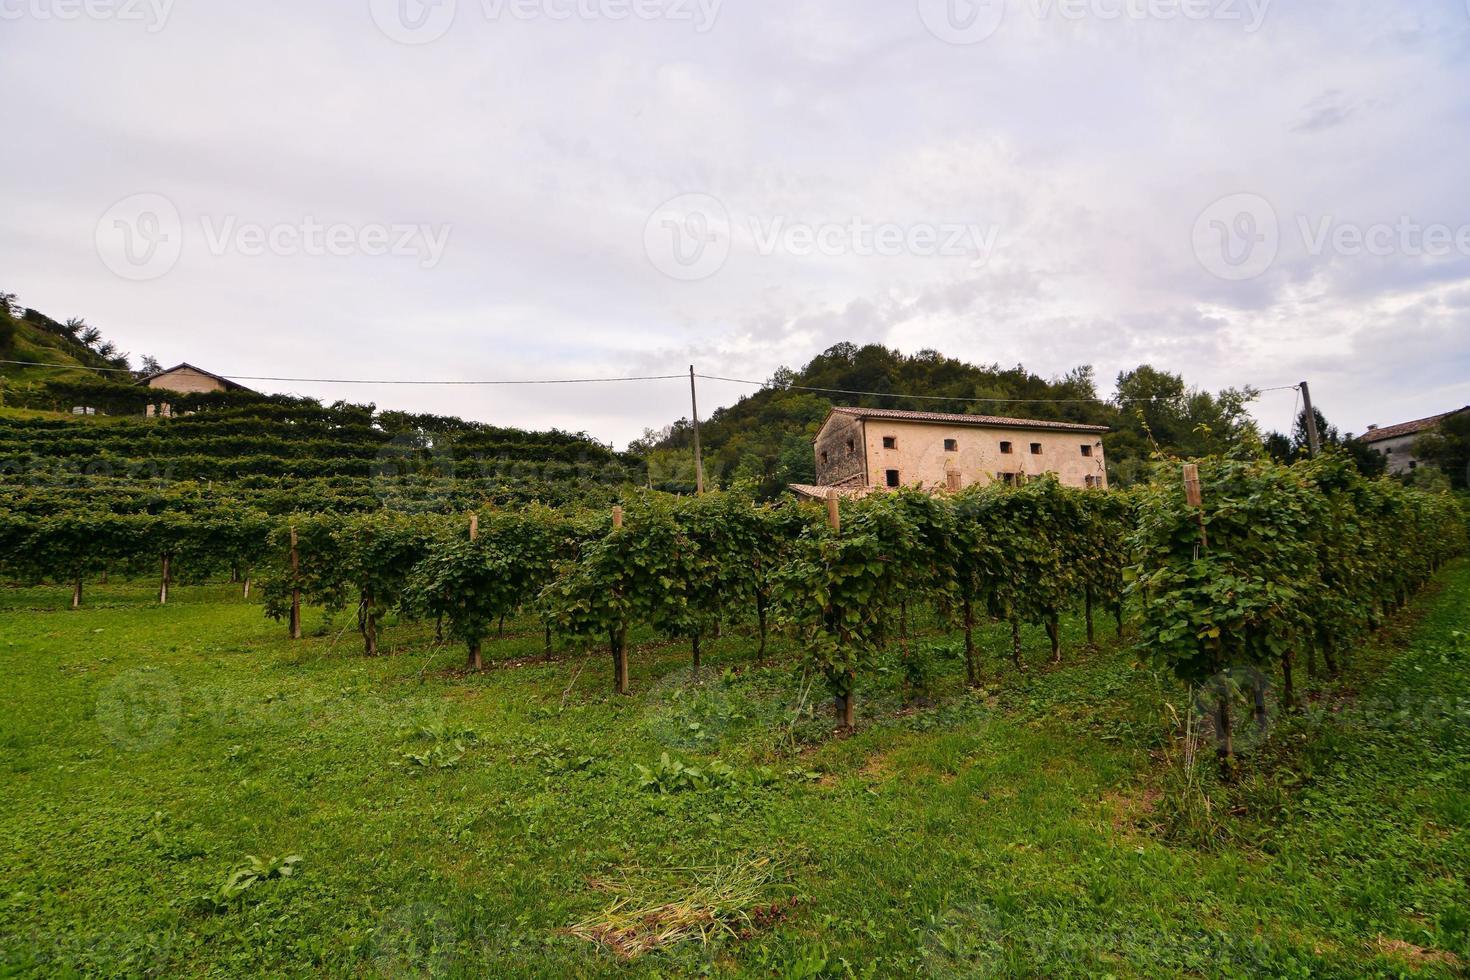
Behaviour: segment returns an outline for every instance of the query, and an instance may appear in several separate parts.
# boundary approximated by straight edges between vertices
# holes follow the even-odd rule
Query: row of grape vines
[[[933,609],[963,636],[966,678],[979,684],[988,667],[976,639],[978,625],[994,620],[1011,625],[1010,655],[1019,670],[1022,624],[1045,627],[1055,660],[1062,658],[1060,616],[1076,608],[1093,640],[1095,610],[1107,609],[1122,630],[1125,600],[1137,612],[1139,648],[1191,684],[1243,667],[1279,673],[1290,705],[1297,659],[1321,655],[1332,672],[1358,635],[1377,626],[1466,545],[1465,517],[1453,499],[1359,476],[1348,459],[1331,455],[1287,467],[1257,459],[1200,461],[1197,499],[1187,493],[1176,466],[1161,465],[1155,482],[1127,494],[1067,489],[1050,479],[936,495],[903,491],[820,505],[760,505],[734,492],[689,499],[641,492],[614,509],[531,506],[446,514],[377,509],[284,514],[195,490],[162,492],[146,507],[106,509],[84,495],[29,498],[29,507],[0,509],[0,573],[18,581],[70,581],[74,604],[82,604],[84,583],[100,575],[156,575],[162,602],[174,580],[201,580],[227,571],[299,636],[302,605],[355,610],[365,652],[376,655],[387,614],[436,622],[479,669],[484,645],[509,615],[535,614],[553,638],[584,648],[606,645],[617,691],[629,692],[629,631],[642,626],[688,642],[697,669],[703,641],[731,621],[752,625],[764,650],[771,629],[787,631],[830,685],[842,724],[853,724],[855,695],[882,653],[910,642],[902,623],[913,608]]]

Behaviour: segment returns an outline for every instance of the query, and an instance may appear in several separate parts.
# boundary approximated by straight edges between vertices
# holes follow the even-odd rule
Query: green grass
[[[1207,851],[1173,842],[1153,826],[1167,735],[1163,702],[1181,693],[1112,644],[1086,653],[1070,620],[1066,664],[1047,669],[1041,631],[1028,631],[1028,676],[992,657],[985,691],[965,693],[953,663],[925,705],[906,706],[896,662],[860,690],[859,733],[834,738],[820,683],[805,702],[795,650],[778,642],[763,665],[742,630],[708,644],[701,682],[688,677],[684,647],[639,636],[630,699],[608,694],[611,666],[602,652],[538,663],[543,637],[528,621],[486,650],[502,664],[478,676],[461,675],[462,650],[432,646],[429,627],[397,623],[384,638],[393,655],[364,659],[350,617],[308,616],[309,639],[294,644],[229,586],[180,587],[168,608],[152,606],[148,584],[90,585],[84,611],[68,612],[66,588],[0,589],[0,677],[5,678],[0,821],[0,975],[348,975],[641,976],[685,974],[776,976],[1450,976],[1470,953],[1470,706],[1470,594],[1470,563],[1453,565],[1405,623],[1355,656],[1349,698],[1330,690],[1305,719],[1283,722],[1237,786],[1215,791],[1245,813],[1227,818],[1228,840]],[[772,906],[705,944],[690,940],[626,962],[567,929],[600,918],[620,893],[636,907],[688,907],[694,884],[719,879]],[[706,770],[717,760],[735,769],[726,786],[664,795],[639,790],[635,764],[655,767],[662,752]],[[204,901],[246,856],[278,857],[301,855],[293,875],[260,882],[221,908]],[[408,763],[404,753],[449,761],[447,769]],[[1009,638],[998,628],[984,642],[998,656]]]

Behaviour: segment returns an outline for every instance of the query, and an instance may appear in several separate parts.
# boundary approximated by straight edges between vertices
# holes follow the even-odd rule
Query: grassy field
[[[1069,621],[1066,663],[1047,667],[1044,635],[1028,633],[1028,675],[990,660],[991,687],[967,693],[952,663],[929,696],[908,704],[896,661],[861,693],[858,734],[834,737],[823,687],[804,680],[794,651],[778,644],[757,664],[752,639],[734,630],[708,646],[702,676],[690,677],[684,648],[641,637],[633,658],[634,697],[610,696],[607,657],[564,651],[544,664],[541,634],[527,621],[487,650],[497,669],[465,677],[460,648],[432,646],[431,629],[404,623],[388,629],[389,656],[364,659],[349,617],[308,616],[309,639],[296,644],[227,586],[179,588],[167,609],[151,605],[148,585],[90,586],[84,611],[66,612],[67,589],[0,590],[0,677],[4,677],[0,975],[655,976],[1455,976],[1470,952],[1470,562],[1450,567],[1410,614],[1356,653],[1349,678],[1321,692],[1306,718],[1278,719],[1236,787],[1209,787],[1218,809],[1191,838],[1170,830],[1178,798],[1166,701],[1182,694],[1112,640],[1088,652]],[[248,854],[264,859],[260,878],[234,898],[223,886]],[[657,792],[640,786],[642,765],[656,781],[662,754],[672,757]],[[619,956],[663,935],[668,943],[634,959]],[[996,629],[985,641],[998,654],[1009,639]]]

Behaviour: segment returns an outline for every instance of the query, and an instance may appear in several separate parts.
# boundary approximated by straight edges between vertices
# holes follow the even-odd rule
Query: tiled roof
[[[1045,429],[1062,431],[1100,433],[1111,431],[1109,427],[1061,421],[1024,419],[981,415],[939,413],[902,410],[852,407],[834,407],[831,412],[866,419],[885,419],[987,427]]]
[[[224,385],[227,390],[235,390],[253,392],[253,390],[244,385],[225,377],[218,375],[188,363],[184,362],[170,368],[161,370],[148,375],[138,380],[136,384],[145,385],[157,378],[166,376],[182,370],[190,370],[219,382]]]
[[[1359,437],[1359,442],[1370,443],[1415,434],[1434,428],[1440,421],[1470,409],[1467,407],[1439,415],[1371,430]]]

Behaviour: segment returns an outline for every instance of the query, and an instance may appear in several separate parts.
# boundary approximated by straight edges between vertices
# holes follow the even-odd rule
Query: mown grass
[[[431,626],[397,623],[385,635],[386,657],[364,659],[349,617],[308,616],[309,639],[293,644],[229,585],[178,588],[168,608],[152,606],[147,584],[90,586],[84,611],[66,612],[67,589],[0,589],[0,676],[5,678],[0,825],[0,972],[25,975],[296,975],[629,976],[685,974],[776,976],[1343,976],[1456,975],[1470,954],[1470,703],[1470,577],[1470,563],[1457,563],[1400,626],[1357,654],[1345,685],[1319,692],[1304,719],[1280,719],[1235,786],[1213,789],[1227,807],[1224,837],[1209,849],[1179,842],[1156,827],[1170,737],[1163,702],[1182,693],[1111,640],[1089,652],[1069,619],[1065,664],[1047,667],[1044,634],[1027,632],[1028,675],[1004,665],[1005,630],[987,632],[989,685],[965,692],[955,663],[923,698],[908,698],[896,659],[861,690],[858,734],[833,736],[825,690],[804,680],[795,650],[780,641],[756,664],[753,639],[737,629],[708,644],[702,676],[690,677],[684,646],[638,637],[630,699],[610,695],[607,656],[563,650],[543,664],[541,631],[525,621],[487,650],[498,668],[465,676],[460,648],[433,646]],[[621,895],[631,908],[688,907],[698,882],[737,878],[762,898],[724,930],[628,960],[567,930],[601,916]],[[639,791],[635,764],[654,767],[663,753],[708,771],[716,760],[735,770],[711,788],[666,794]],[[261,882],[222,907],[203,900],[248,855],[303,857],[294,875]],[[947,639],[936,623],[923,623],[924,644]]]

